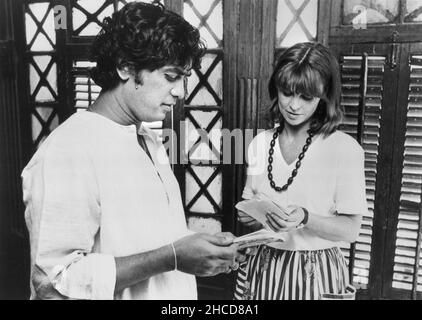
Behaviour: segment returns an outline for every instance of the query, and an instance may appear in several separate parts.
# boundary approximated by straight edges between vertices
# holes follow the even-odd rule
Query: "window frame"
[[[397,24],[392,23],[386,24],[368,24],[366,29],[355,29],[353,25],[343,25],[342,21],[343,15],[343,0],[327,0],[331,2],[331,12],[329,32],[330,44],[335,42],[364,43],[386,43],[391,42],[394,33],[398,33],[400,37],[400,42],[416,42],[420,40],[420,35],[417,33],[422,31],[422,22],[404,23],[404,13],[405,0],[400,0],[400,8],[399,23]]]

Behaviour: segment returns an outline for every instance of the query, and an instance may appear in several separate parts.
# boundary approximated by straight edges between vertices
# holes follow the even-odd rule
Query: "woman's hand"
[[[296,229],[302,222],[304,220],[305,214],[304,210],[300,207],[296,206],[289,206],[283,213],[282,215],[277,214],[272,212],[267,214],[266,216],[268,220],[267,221],[268,226],[275,232],[287,232]]]
[[[263,225],[259,222],[250,216],[243,212],[239,210],[237,212],[238,217],[238,221],[242,223],[245,226],[253,230],[259,230],[263,228]]]

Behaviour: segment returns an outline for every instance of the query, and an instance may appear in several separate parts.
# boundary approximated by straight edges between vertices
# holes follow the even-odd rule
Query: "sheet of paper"
[[[249,200],[245,200],[240,202],[236,205],[236,209],[243,212],[256,220],[262,224],[268,229],[266,215],[270,212],[275,213],[282,217],[287,214],[279,207],[275,203],[268,199],[251,199]]]

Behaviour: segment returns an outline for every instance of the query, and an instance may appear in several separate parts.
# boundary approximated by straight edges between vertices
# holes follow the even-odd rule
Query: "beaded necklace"
[[[275,144],[278,137],[281,133],[283,129],[280,125],[273,135],[270,145],[268,160],[268,178],[271,186],[275,191],[279,192],[286,191],[293,181],[296,176],[301,165],[301,162],[304,158],[305,154],[309,147],[312,142],[312,139],[315,133],[310,132],[302,151],[299,155],[298,159],[295,165],[295,169],[292,171],[291,175],[288,179],[286,184],[282,187],[276,186],[275,181],[274,183],[272,171],[273,169],[272,165],[274,161],[273,159],[274,149]]]

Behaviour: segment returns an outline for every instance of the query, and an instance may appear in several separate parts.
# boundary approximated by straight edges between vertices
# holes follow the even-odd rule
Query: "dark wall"
[[[14,14],[13,6],[19,5],[20,1],[15,2],[11,0],[0,0],[0,299],[28,299],[29,291],[29,248],[26,231],[22,226],[24,211],[22,200],[20,173],[24,162],[22,151],[22,143],[20,130],[21,118],[18,97],[19,88],[17,79],[19,60],[17,56],[16,43],[13,30]]]

